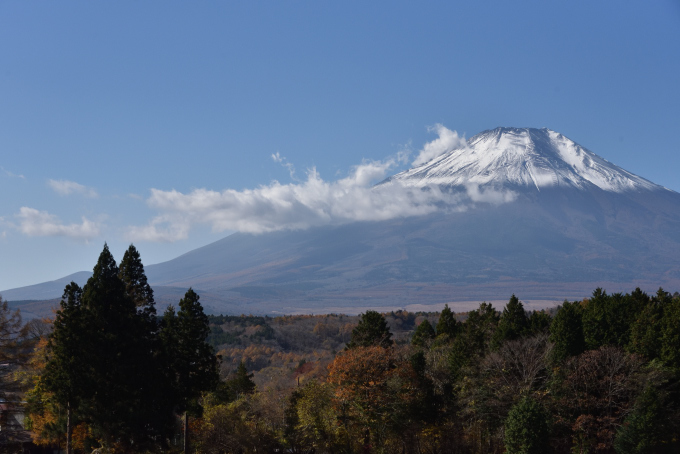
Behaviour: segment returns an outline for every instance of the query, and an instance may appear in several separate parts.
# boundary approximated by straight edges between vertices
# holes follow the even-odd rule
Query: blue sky
[[[145,264],[158,263],[239,230],[266,230],[282,219],[260,211],[267,209],[282,210],[282,206],[250,206],[250,202],[284,192],[286,197],[304,197],[316,190],[333,194],[409,167],[402,153],[411,150],[411,161],[425,144],[437,138],[437,123],[466,137],[497,126],[550,127],[621,167],[680,192],[680,78],[680,1],[662,0],[651,2],[614,1],[418,2],[90,2],[4,1],[0,7],[0,290],[32,284],[91,269],[106,240],[118,260],[129,243],[135,242]]]

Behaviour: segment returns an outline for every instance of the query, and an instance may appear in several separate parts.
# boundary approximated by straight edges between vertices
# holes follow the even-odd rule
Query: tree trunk
[[[71,436],[73,433],[73,426],[71,423],[71,402],[66,403],[66,454],[71,454],[72,450],[71,445]]]
[[[188,413],[189,412],[185,411],[184,420],[184,454],[188,454],[189,452],[189,436]]]

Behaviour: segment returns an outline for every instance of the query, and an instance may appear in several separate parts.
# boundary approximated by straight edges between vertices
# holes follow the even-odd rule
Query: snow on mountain
[[[539,191],[543,188],[558,186],[586,189],[592,184],[606,191],[621,192],[643,190],[668,190],[609,162],[557,132],[547,129],[501,127],[482,132],[471,138],[462,146],[420,165],[391,177],[388,181],[399,182],[406,186],[419,187],[435,185],[451,186],[488,185],[514,185],[534,187]]]

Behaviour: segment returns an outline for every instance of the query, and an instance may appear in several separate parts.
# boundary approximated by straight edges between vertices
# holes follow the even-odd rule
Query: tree
[[[548,415],[541,405],[530,397],[525,397],[511,409],[505,422],[505,440],[506,452],[509,454],[541,454],[549,451],[548,446],[549,438]]]
[[[530,334],[533,335],[544,333],[548,333],[552,322],[552,319],[549,313],[543,310],[541,311],[533,311],[528,319],[528,329]]]
[[[625,420],[623,425],[617,430],[614,446],[618,453],[642,454],[664,452],[663,446],[672,449],[677,449],[677,444],[672,442],[667,422],[668,418],[661,403],[660,397],[653,386],[648,386],[638,398],[633,411]],[[672,452],[667,448],[666,452]]]
[[[72,452],[71,438],[74,425],[74,414],[80,411],[82,401],[93,397],[92,377],[89,368],[90,356],[93,352],[89,351],[90,342],[87,338],[88,330],[87,319],[82,306],[82,290],[75,282],[71,282],[65,288],[60,305],[61,309],[57,311],[52,331],[47,344],[47,360],[41,379],[45,390],[53,394],[52,398],[57,404],[66,409],[66,448],[67,454]]]
[[[15,400],[13,394],[19,391],[18,384],[14,379],[13,375],[16,370],[27,358],[26,352],[22,348],[22,343],[25,337],[25,333],[23,329],[21,315],[19,310],[12,311],[9,306],[8,302],[4,300],[0,297],[0,364],[3,364],[0,368],[0,397],[7,401]]]
[[[508,303],[501,314],[498,326],[493,337],[492,346],[496,349],[505,341],[518,339],[519,337],[524,335],[528,332],[529,326],[528,320],[523,305],[513,293]]]
[[[680,323],[677,322],[680,320],[680,297],[671,298],[657,295],[657,299],[663,307],[663,313],[661,322],[660,357],[664,364],[677,370],[680,370]]]
[[[550,341],[554,343],[552,354],[554,360],[561,361],[569,357],[581,354],[585,349],[585,342],[581,314],[581,306],[577,303],[570,303],[565,301],[558,309],[550,327]]]
[[[435,330],[427,319],[425,319],[418,326],[415,331],[413,335],[411,343],[415,346],[426,346],[435,336]]]
[[[146,288],[146,281],[139,257],[133,247],[128,251],[125,270],[121,273],[106,244],[94,268],[92,276],[82,290],[74,282],[66,287],[63,300],[55,322],[55,328],[49,339],[45,371],[36,388],[43,387],[56,404],[64,408],[67,414],[88,425],[90,433],[105,447],[117,446],[121,449],[140,449],[158,445],[160,440],[165,440],[172,429],[172,393],[168,393],[168,383],[159,357],[160,353],[150,288]],[[67,439],[73,425],[67,421]],[[140,289],[147,293],[143,302],[140,296]],[[136,298],[142,309],[137,311]],[[41,394],[40,389],[36,389],[36,396]]]
[[[392,334],[383,315],[375,311],[369,310],[362,314],[358,324],[352,331],[351,339],[346,348],[350,349],[358,347],[367,347],[377,345],[385,348],[390,347],[394,342],[391,340]]]
[[[119,276],[125,285],[125,291],[128,297],[131,298],[138,310],[148,317],[156,315],[155,303],[152,289],[148,283],[144,270],[140,255],[134,245],[130,245],[121,261],[119,271]]]
[[[28,353],[30,349],[26,344],[27,336],[26,328],[22,326],[20,310],[11,311],[8,302],[0,298],[0,399],[2,399],[4,408],[0,408],[0,418],[6,418],[10,412],[15,411],[15,407],[21,400],[19,394],[23,387],[21,381],[17,379],[16,374],[19,368],[23,367],[28,360]],[[0,433],[0,444],[7,449],[15,442],[14,437],[16,433],[13,428],[8,428],[6,420],[0,422],[3,427]]]
[[[253,373],[249,374],[243,361],[241,361],[233,377],[227,381],[225,385],[235,400],[241,395],[248,394],[252,394],[255,390],[256,386],[252,379]]]
[[[169,369],[172,382],[172,386],[177,412],[185,414],[185,452],[188,452],[188,412],[193,409],[198,411],[197,400],[201,393],[213,389],[219,381],[217,360],[213,348],[206,340],[210,332],[209,321],[199,301],[199,296],[190,288],[179,302],[179,312],[175,315],[174,309],[171,305],[165,313],[160,334],[165,353],[165,361]]]
[[[458,333],[460,326],[453,313],[447,304],[446,304],[440,315],[436,328],[436,335],[438,336],[445,335],[454,338]]]
[[[126,284],[120,279],[120,271],[106,244],[93,270],[93,274],[82,290],[82,306],[89,335],[84,355],[90,370],[87,389],[92,391],[85,402],[83,411],[95,434],[106,447],[115,443],[124,445],[133,444],[137,446],[152,443],[159,430],[147,412],[153,409],[148,398],[153,395],[148,378],[149,367],[154,364],[153,348],[148,331],[149,326],[146,320],[138,315],[135,303],[126,292]]]

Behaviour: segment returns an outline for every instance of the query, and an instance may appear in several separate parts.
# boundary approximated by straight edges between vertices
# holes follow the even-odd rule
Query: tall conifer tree
[[[165,313],[160,335],[164,346],[166,362],[173,380],[173,399],[176,404],[177,411],[185,414],[185,452],[188,452],[188,414],[190,410],[197,408],[197,400],[201,393],[213,389],[217,384],[219,379],[217,359],[212,346],[205,341],[210,331],[208,318],[204,313],[197,294],[190,288],[179,303],[179,311],[176,315],[174,309],[171,305]]]
[[[516,339],[524,335],[528,332],[529,328],[528,318],[524,309],[523,305],[513,293],[508,303],[505,307],[500,317],[497,329],[494,335],[492,345],[493,348],[498,348],[503,342]]]
[[[440,315],[436,328],[436,335],[439,336],[443,335],[447,335],[451,338],[455,337],[458,333],[460,329],[460,325],[455,316],[447,304],[446,304]]]

